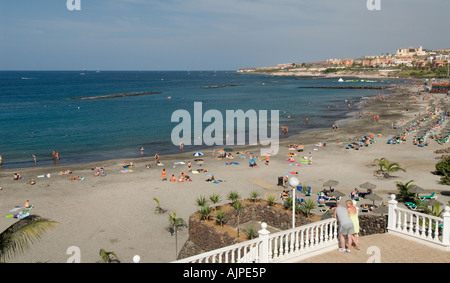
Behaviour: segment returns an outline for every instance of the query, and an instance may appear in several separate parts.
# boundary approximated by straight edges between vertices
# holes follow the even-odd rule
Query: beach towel
[[[239,165],[239,163],[235,162],[231,162],[229,163],[224,163],[227,165],[233,165],[231,164],[235,165]]]
[[[21,206],[18,206],[13,209],[9,210],[9,212],[14,212],[19,210],[20,208],[21,210]]]

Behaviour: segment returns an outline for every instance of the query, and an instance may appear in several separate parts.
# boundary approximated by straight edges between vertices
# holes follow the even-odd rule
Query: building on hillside
[[[410,47],[408,48],[399,48],[396,53],[397,56],[421,56],[426,55],[426,53],[423,49],[422,46],[419,46],[419,48]]]

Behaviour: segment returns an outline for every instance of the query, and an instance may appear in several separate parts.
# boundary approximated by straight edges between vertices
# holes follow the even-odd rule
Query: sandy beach
[[[0,232],[19,220],[5,217],[9,210],[30,200],[34,207],[30,213],[58,222],[58,226],[48,232],[25,253],[12,258],[7,262],[66,262],[73,254],[67,254],[68,247],[75,246],[81,250],[81,262],[95,262],[100,260],[99,249],[114,251],[122,262],[132,262],[133,255],[139,255],[142,262],[170,262],[175,260],[175,238],[169,232],[169,214],[156,214],[154,196],[160,201],[161,207],[187,221],[198,208],[195,200],[202,195],[220,194],[223,203],[227,203],[226,196],[231,191],[238,191],[242,198],[248,198],[251,191],[258,191],[262,197],[268,194],[280,195],[283,187],[277,186],[278,177],[286,176],[285,172],[298,172],[299,183],[313,187],[311,199],[317,202],[317,192],[323,189],[322,184],[330,179],[338,181],[336,189],[346,194],[344,200],[349,198],[349,193],[363,183],[370,182],[378,186],[373,192],[382,197],[384,202],[388,201],[389,193],[397,193],[395,181],[406,182],[414,179],[414,184],[438,195],[438,201],[447,204],[450,200],[448,186],[440,185],[438,176],[432,174],[438,161],[435,150],[449,147],[448,143],[440,145],[433,139],[426,147],[419,147],[413,144],[414,132],[407,136],[407,141],[399,144],[387,144],[388,139],[403,131],[403,127],[420,115],[434,102],[442,101],[439,106],[448,105],[445,94],[418,93],[419,88],[397,89],[398,94],[366,100],[368,104],[364,109],[360,120],[357,116],[357,105],[355,111],[347,120],[337,121],[338,130],[327,129],[315,130],[281,139],[279,155],[271,157],[269,165],[264,165],[263,161],[258,162],[259,168],[248,167],[248,157],[242,158],[236,153],[245,150],[259,156],[259,147],[233,148],[234,161],[239,164],[225,165],[230,160],[220,160],[212,157],[212,151],[203,151],[203,164],[195,163],[192,151],[159,157],[164,166],[156,166],[154,156],[146,156],[129,160],[115,160],[66,166],[36,167],[17,169],[0,169],[0,207],[3,215],[0,219]],[[383,157],[399,163],[407,172],[394,172],[390,179],[380,179],[374,176],[374,171],[378,168],[373,159]],[[373,134],[375,143],[357,150],[345,148],[352,140]],[[183,183],[162,181],[161,173],[165,168],[169,179],[174,174],[177,178],[183,172],[191,177],[192,181]],[[297,162],[287,162],[288,144],[304,145],[304,151],[296,154]],[[216,184],[205,181],[209,178],[206,173],[190,174],[186,165],[191,160],[193,170],[206,169],[222,182]],[[178,252],[188,237],[188,230],[183,227],[178,234]],[[94,167],[103,167],[106,176],[94,176]],[[309,157],[310,152],[313,160],[310,165],[297,161],[301,157]],[[135,167],[124,171],[123,162],[134,162]],[[19,180],[12,180],[15,172],[26,178]],[[57,174],[68,169],[73,172],[69,175]],[[379,122],[373,120],[373,114],[380,114]],[[81,176],[84,180],[69,180],[74,176]],[[35,185],[27,184],[32,178],[36,181]],[[50,173],[50,178],[37,177]],[[392,128],[392,122],[398,125],[399,129]],[[327,146],[313,146],[320,142]],[[363,199],[359,203],[372,203]],[[313,213],[322,214],[316,208]],[[146,168],[146,164],[151,164],[151,168]],[[442,126],[448,125],[447,119]],[[174,164],[181,161],[186,164]]]

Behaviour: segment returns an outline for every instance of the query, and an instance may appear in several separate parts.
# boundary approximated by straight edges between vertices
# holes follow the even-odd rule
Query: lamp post
[[[296,202],[295,195],[296,188],[300,182],[297,177],[293,176],[294,177],[289,178],[289,184],[293,187],[292,192],[293,190],[292,197],[292,228],[295,228],[295,200]]]

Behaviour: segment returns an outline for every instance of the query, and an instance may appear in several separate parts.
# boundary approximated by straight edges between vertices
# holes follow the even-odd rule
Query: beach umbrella
[[[345,195],[345,194],[337,190],[336,190],[332,192],[327,194],[328,196],[337,197],[341,197]]]
[[[429,199],[427,200],[423,203],[427,206],[434,206],[436,204],[441,205],[439,206],[443,205],[443,204],[435,199]]]
[[[377,186],[369,182],[366,182],[362,184],[361,183],[360,188],[371,189],[372,189],[372,190],[376,188]]]
[[[199,152],[196,152],[192,155],[195,156],[203,156],[203,153]]]
[[[418,186],[415,186],[415,187],[409,190],[409,192],[417,194],[429,193],[426,190]]]
[[[338,181],[333,180],[329,180],[322,185],[325,187],[329,187],[331,188],[332,186],[336,186],[338,185]]]
[[[366,195],[365,198],[366,199],[372,200],[373,201],[373,205],[375,205],[375,201],[381,201],[382,199],[381,197],[375,194],[368,194],[370,195]]]
[[[345,195],[345,194],[339,191],[336,190],[332,192],[327,194],[327,196],[331,197],[335,197],[336,199],[336,204],[337,202],[339,197],[341,197]]]
[[[373,213],[381,214],[385,214],[389,213],[389,208],[386,206],[381,206],[379,207],[378,207],[372,210]]]
[[[223,150],[229,152],[233,151],[231,148],[226,148]]]

